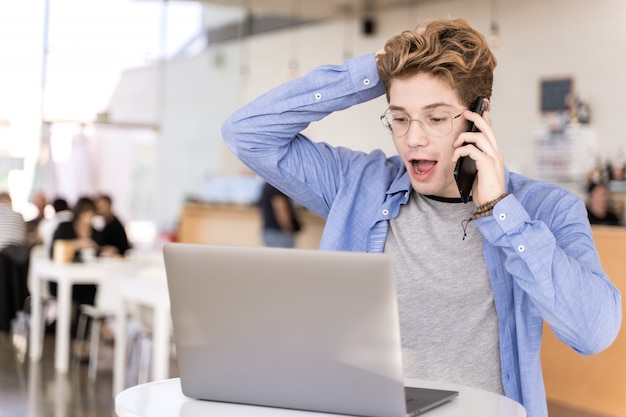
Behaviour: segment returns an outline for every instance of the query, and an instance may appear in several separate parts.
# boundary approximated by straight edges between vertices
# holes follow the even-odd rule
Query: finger
[[[485,111],[482,116],[474,112],[467,110],[462,114],[466,119],[474,123],[475,127],[480,131],[488,135],[491,130],[489,116],[489,112]]]
[[[459,146],[454,150],[453,159],[455,161],[462,156],[468,156],[476,161],[478,165],[480,160],[488,159],[497,160],[502,158],[502,157],[498,149],[493,147],[491,142],[481,133],[467,133],[465,134],[466,143],[460,142],[458,144]],[[462,141],[463,137],[458,139]]]
[[[482,115],[483,119],[486,121],[489,126],[491,126],[490,110],[485,110]]]
[[[462,132],[453,143],[453,147],[457,148],[470,144],[484,151],[486,145],[489,145],[489,141],[485,137],[485,135],[481,132]]]
[[[472,143],[473,144],[467,144],[456,149],[453,155],[454,160],[464,156],[467,156],[476,161],[480,159],[485,157],[485,153],[479,147]]]
[[[467,115],[467,119],[472,121],[479,130],[485,137],[488,141],[494,150],[498,150],[497,140],[496,140],[494,131],[491,126],[490,115],[489,111],[485,111],[482,116],[479,115],[470,111],[465,111],[463,116]],[[473,142],[478,143],[479,139],[474,137]],[[463,134],[459,135],[467,138],[466,134],[462,133]],[[484,145],[482,146],[479,144],[478,146],[485,150]]]

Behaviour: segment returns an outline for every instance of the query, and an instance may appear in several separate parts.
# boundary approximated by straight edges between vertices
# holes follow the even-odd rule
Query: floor
[[[96,382],[91,382],[87,377],[87,365],[73,363],[67,375],[58,375],[53,368],[54,339],[52,335],[46,335],[43,358],[39,363],[31,364],[28,360],[20,361],[8,334],[0,332],[0,417],[115,417],[114,406],[114,399],[112,395],[112,375],[113,347],[102,345]],[[549,417],[605,417],[576,410],[556,404],[549,404]],[[172,372],[176,372],[174,362]]]
[[[45,338],[42,360],[38,363],[31,363],[28,359],[20,360],[14,347],[10,335],[6,333],[0,333],[0,417],[115,417],[112,385],[113,345],[101,345],[96,379],[93,383],[87,376],[87,364],[72,363],[68,375],[60,375],[54,371],[54,336],[48,333]],[[176,364],[172,363],[172,372],[176,374]]]
[[[9,335],[0,334],[0,402],[0,417],[16,417],[20,416],[41,417],[79,417],[115,417],[112,393],[112,367],[106,365],[106,355],[112,357],[112,349],[108,353],[106,346],[102,350],[102,369],[99,369],[95,383],[87,380],[87,365],[73,364],[67,375],[56,374],[53,366],[54,342],[53,336],[47,335],[44,342],[43,359],[38,363],[31,364],[28,359],[19,361]]]

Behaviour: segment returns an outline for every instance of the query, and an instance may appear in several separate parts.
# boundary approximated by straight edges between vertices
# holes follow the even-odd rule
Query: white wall
[[[492,113],[493,122],[504,157],[511,167],[532,176],[532,128],[543,121],[539,108],[540,99],[539,86],[541,79],[564,76],[574,77],[577,91],[586,96],[591,104],[593,127],[598,130],[599,146],[604,156],[614,154],[626,137],[621,133],[620,100],[626,92],[626,83],[622,82],[626,59],[626,2],[619,0],[605,0],[594,2],[583,0],[529,0],[522,2],[511,0],[500,0],[500,22],[501,45],[493,49],[498,61],[495,77]],[[482,33],[489,33],[491,1],[487,0],[430,2],[426,5],[398,9],[378,16],[378,33],[372,37],[357,36],[354,53],[358,54],[378,51],[388,38],[423,18],[438,17],[463,17]],[[333,142],[338,138],[340,143],[359,148],[386,147],[384,133],[380,128],[377,117],[385,108],[384,97],[374,103],[370,103],[363,108],[347,110],[346,114],[323,121],[310,129],[311,134],[317,138]],[[243,87],[242,103],[286,79],[288,34],[269,34],[252,40],[249,45],[252,73],[249,87]],[[322,63],[339,63],[342,59],[343,22],[338,22],[301,30],[297,36],[300,65],[303,71]],[[270,59],[268,55],[272,50],[276,55]]]
[[[299,63],[299,75],[317,65],[341,63],[347,48],[354,55],[378,51],[387,39],[420,20],[433,17],[463,17],[485,35],[490,31],[491,0],[446,0],[392,10],[377,15],[377,32],[373,37],[361,35],[359,21],[336,20],[291,31],[274,32],[216,46],[196,57],[177,60],[166,64],[163,114],[161,135],[157,147],[158,194],[156,198],[158,224],[162,227],[173,227],[184,199],[208,176],[240,173],[245,170],[230,154],[222,143],[220,128],[222,120],[239,106],[294,75],[288,63],[295,57]],[[533,177],[532,129],[544,120],[539,110],[539,84],[541,79],[565,76],[573,77],[577,91],[587,97],[592,109],[592,126],[597,132],[599,149],[604,157],[614,155],[625,142],[622,126],[623,99],[626,95],[626,83],[622,80],[626,63],[626,2],[622,0],[499,0],[498,18],[502,43],[493,49],[498,60],[492,101],[492,120],[502,152],[509,168]],[[314,139],[365,150],[380,148],[389,153],[394,152],[390,139],[380,125],[377,117],[387,108],[384,97],[331,116],[306,130]],[[241,77],[240,70],[242,59],[250,69],[249,76]],[[289,54],[296,44],[298,53]]]

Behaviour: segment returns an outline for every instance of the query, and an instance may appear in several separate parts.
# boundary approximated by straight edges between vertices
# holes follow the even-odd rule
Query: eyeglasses
[[[431,136],[438,137],[442,137],[447,135],[453,130],[453,121],[462,115],[462,112],[455,116],[449,114],[441,111],[423,114],[415,119],[411,119],[405,112],[395,111],[388,109],[379,117],[382,123],[389,133],[395,137],[400,137],[406,134],[410,127],[411,121],[417,121],[425,133]]]

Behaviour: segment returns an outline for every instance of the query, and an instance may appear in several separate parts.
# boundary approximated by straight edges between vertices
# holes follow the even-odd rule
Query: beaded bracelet
[[[463,233],[464,231],[463,239],[464,241],[467,234],[466,232],[467,226],[472,220],[475,220],[492,215],[493,213],[493,209],[497,203],[506,197],[509,193],[504,193],[497,198],[482,205],[476,208],[470,218],[462,221]]]
[[[508,196],[508,193],[504,193],[497,198],[486,203],[476,208],[473,213],[471,219],[474,220],[491,215],[496,204],[507,196]]]

